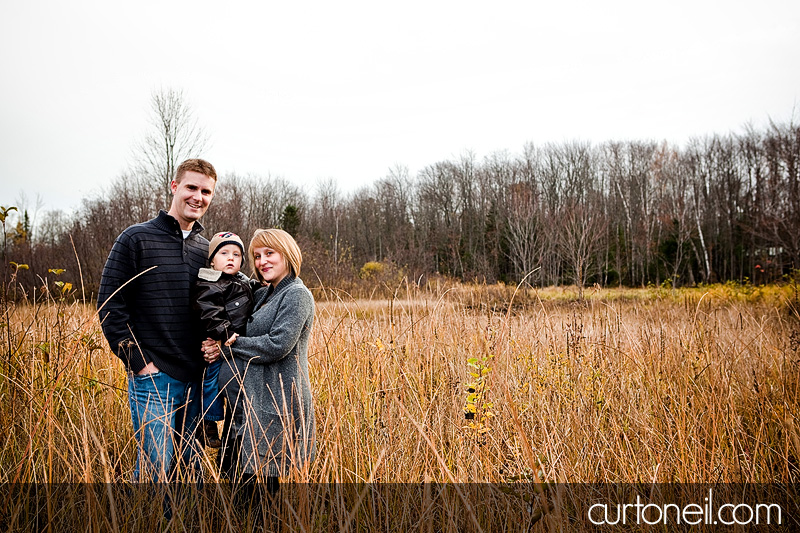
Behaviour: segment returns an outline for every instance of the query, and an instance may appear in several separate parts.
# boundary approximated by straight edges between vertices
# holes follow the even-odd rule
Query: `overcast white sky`
[[[133,147],[146,133],[151,91],[160,87],[181,88],[213,142],[206,155],[222,176],[231,172],[278,176],[312,189],[320,178],[334,178],[345,192],[385,175],[395,163],[408,166],[413,175],[425,166],[471,150],[480,158],[502,149],[518,154],[525,143],[653,139],[681,144],[693,136],[741,131],[746,122],[764,128],[769,118],[781,122],[800,118],[800,2],[793,0],[562,1],[352,2],[191,1],[141,0],[136,2],[3,0],[0,16],[0,206],[15,204],[23,192],[32,208],[38,194],[47,209],[77,207],[82,196],[96,192],[130,165]]]

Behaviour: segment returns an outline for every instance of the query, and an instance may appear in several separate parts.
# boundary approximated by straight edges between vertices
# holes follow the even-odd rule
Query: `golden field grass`
[[[453,284],[423,291],[403,286],[385,300],[355,300],[336,290],[320,290],[309,360],[317,423],[317,458],[310,468],[282,481],[301,483],[449,483],[458,488],[470,483],[797,483],[800,479],[800,325],[796,285],[757,287],[730,284],[688,289],[588,289],[579,301],[573,288],[519,289],[512,286],[476,286]],[[48,299],[9,307],[4,311],[0,371],[0,483],[100,483],[130,480],[135,453],[123,368],[107,347],[92,306]],[[285,510],[283,528],[310,530],[375,529],[375,512],[330,507],[322,514],[311,503],[304,514]],[[469,508],[462,517],[443,512],[427,521],[408,504],[391,519],[397,531],[435,524],[435,529],[493,530],[481,513]],[[498,529],[551,531],[560,528],[546,515],[514,522]],[[22,524],[26,515],[19,500],[6,505],[6,525]],[[129,520],[105,517],[98,530],[138,530]],[[204,458],[206,480],[218,480],[214,450]],[[213,522],[234,531],[242,527],[241,518],[227,516]],[[447,497],[466,505],[469,497],[457,491]],[[207,526],[200,512],[192,521],[201,530]],[[179,521],[174,530],[187,528]]]

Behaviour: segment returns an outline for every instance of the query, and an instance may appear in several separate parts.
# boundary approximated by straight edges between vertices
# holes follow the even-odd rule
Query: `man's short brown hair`
[[[175,182],[180,183],[181,180],[186,171],[190,171],[197,172],[212,178],[216,183],[217,179],[217,174],[212,164],[202,159],[188,159],[181,163],[175,172]]]

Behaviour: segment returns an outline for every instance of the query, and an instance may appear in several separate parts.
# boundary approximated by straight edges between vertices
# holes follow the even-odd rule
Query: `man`
[[[208,241],[199,234],[203,229],[198,221],[205,213],[213,197],[217,176],[213,165],[201,159],[189,159],[180,165],[170,186],[173,196],[169,212],[161,211],[156,218],[127,228],[116,239],[103,270],[98,296],[98,306],[103,332],[111,348],[123,362],[128,373],[128,393],[134,431],[139,446],[133,480],[166,481],[177,477],[176,444],[180,444],[184,465],[192,464],[197,457],[192,436],[200,416],[200,400],[202,375],[205,364],[202,357],[201,343],[204,338],[191,314],[190,287],[200,268],[205,266],[208,253]]]

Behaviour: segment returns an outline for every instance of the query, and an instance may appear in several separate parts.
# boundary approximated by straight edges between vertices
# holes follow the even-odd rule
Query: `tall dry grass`
[[[504,511],[519,518],[497,526],[490,511],[470,504],[471,483],[523,485],[527,482],[696,483],[797,483],[799,478],[800,440],[800,334],[796,286],[750,288],[730,285],[691,289],[589,290],[581,301],[570,289],[518,290],[514,287],[449,285],[419,290],[405,285],[384,301],[360,301],[336,291],[320,291],[309,359],[317,420],[317,458],[307,471],[293,474],[284,482],[349,487],[341,498],[328,491],[324,506],[313,490],[300,505],[284,508],[277,519],[287,530],[385,529],[385,519],[396,529],[559,529],[546,515],[564,509],[534,509],[530,498],[520,497],[519,505]],[[135,451],[122,367],[105,344],[92,306],[47,298],[4,308],[3,357],[0,366],[0,484],[127,482],[134,464]],[[248,519],[224,506],[193,505],[166,527],[160,506],[135,506],[97,518],[91,530],[150,530],[217,527],[233,531],[249,525]],[[434,482],[450,486],[419,484],[421,494],[394,494],[402,502],[386,514],[377,513],[374,498],[360,489],[366,483],[409,483]],[[32,520],[24,494],[7,492],[2,525],[21,528]],[[219,480],[212,450],[203,460],[206,480]],[[44,525],[58,523],[56,514],[44,519]]]

